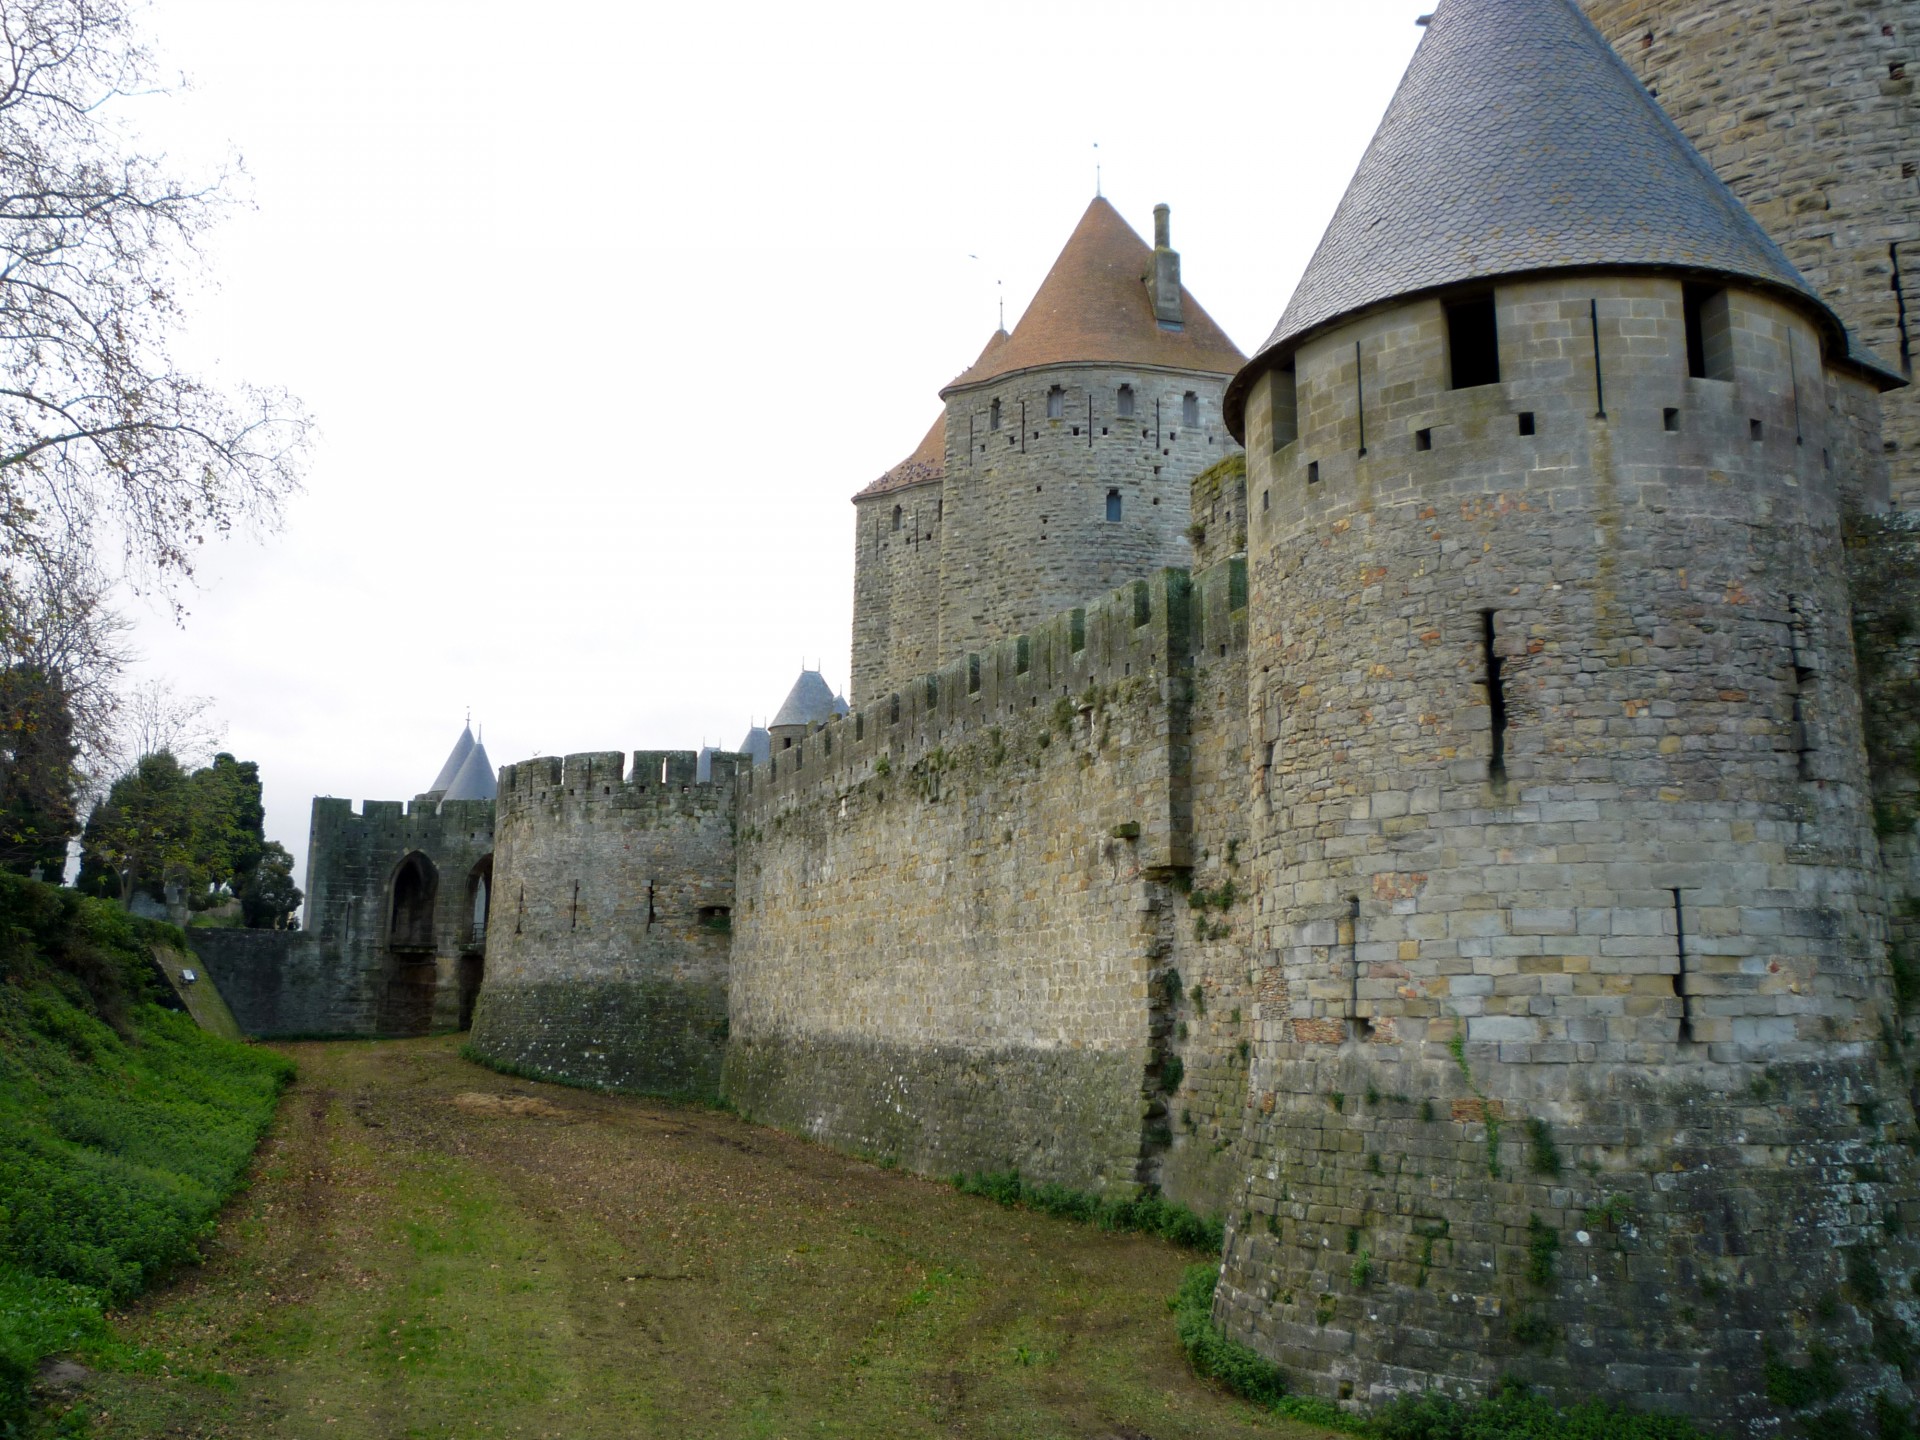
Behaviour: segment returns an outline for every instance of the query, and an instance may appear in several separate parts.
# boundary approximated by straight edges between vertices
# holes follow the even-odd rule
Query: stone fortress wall
[[[1247,915],[1227,880],[1237,860],[1231,788],[1244,759],[1230,722],[1195,743],[1191,715],[1232,709],[1234,662],[1243,639],[1244,571],[1234,563],[1193,578],[1167,570],[960,661],[830,723],[746,778],[725,1092],[753,1117],[931,1173],[1004,1168],[1079,1187],[1128,1189],[1146,1180],[1206,1209],[1217,1209],[1224,1175],[1216,1161],[1237,1126],[1244,1071],[1232,1015],[1250,1008],[1228,939]],[[1199,902],[1196,876],[1219,886]]]
[[[481,984],[485,926],[475,923],[476,891],[486,885],[493,845],[494,805],[492,801],[365,801],[357,814],[349,800],[324,797],[313,801],[306,886],[306,928],[298,932],[188,929],[192,948],[215,978],[243,1030],[255,1036],[406,1035],[466,1027]],[[396,897],[396,885],[411,856],[413,877],[423,883]]]
[[[1760,1341],[1797,1361],[1816,1338],[1848,1350],[1894,1314],[1864,1302],[1815,1320],[1859,1275],[1904,1272],[1913,1198],[1911,1104],[1881,1040],[1893,1012],[1843,557],[1843,502],[1881,453],[1852,376],[1820,368],[1821,339],[1799,310],[1738,286],[1726,290],[1729,379],[1689,378],[1681,283],[1663,278],[1550,276],[1495,284],[1500,383],[1450,390],[1441,300],[1407,302],[1326,331],[1258,384],[1248,408],[1253,747],[1273,753],[1252,835],[1260,995],[1252,1085],[1261,1119],[1249,1126],[1217,1313],[1237,1332],[1329,1394],[1381,1395],[1439,1373],[1486,1383],[1509,1371],[1562,1388],[1637,1389],[1717,1420],[1763,1414]],[[1600,418],[1589,331],[1596,315],[1607,412]],[[1375,396],[1361,453],[1355,394]]]
[[[637,751],[628,769],[621,752],[596,752],[527,761],[501,769],[494,865],[496,900],[487,946],[488,976],[473,1025],[472,1045],[482,1056],[514,1068],[619,1090],[716,1097],[727,1026],[728,959],[733,906],[736,755],[711,754],[704,778],[695,752]]]
[[[1911,0],[1832,0],[1818,5],[1775,0],[1584,0],[1584,8],[1676,123],[1817,290],[1879,355],[1910,373],[1915,329],[1920,326],[1920,107],[1915,98],[1916,18]],[[1892,463],[1892,494],[1897,509],[1920,508],[1920,389],[1885,396],[1885,440]]]

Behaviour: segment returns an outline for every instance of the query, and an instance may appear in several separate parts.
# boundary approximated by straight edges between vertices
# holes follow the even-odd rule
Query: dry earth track
[[[1327,1432],[1260,1414],[1190,1376],[1164,1304],[1192,1256],[1156,1240],[1110,1235],[979,1201],[722,1114],[505,1079],[460,1060],[452,1037],[425,1041],[291,1045],[301,1073],[256,1164],[252,1186],[228,1209],[207,1260],[123,1318],[123,1331],[165,1366],[161,1373],[93,1375],[77,1396],[99,1437],[555,1437],[1032,1437],[1036,1440],[1172,1440],[1263,1435],[1305,1440]]]

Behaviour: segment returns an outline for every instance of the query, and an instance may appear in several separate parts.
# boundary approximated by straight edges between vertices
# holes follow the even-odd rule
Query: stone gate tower
[[[1232,1208],[1218,1318],[1324,1394],[1365,1399],[1432,1382],[1477,1389],[1504,1372],[1726,1419],[1766,1414],[1761,1371],[1831,1346],[1856,1393],[1899,1377],[1883,1360],[1910,1342],[1901,1303],[1915,1262],[1910,1105],[1881,1048],[1892,1011],[1840,533],[1843,510],[1884,491],[1876,392],[1901,382],[1865,351],[1683,138],[1570,0],[1444,0],[1277,331],[1226,392],[1226,421],[1249,449],[1249,666],[1258,1004],[1243,1196]]]
[[[1785,0],[1588,0],[1584,7],[1668,113],[1819,292],[1866,342],[1910,377],[1916,331],[1920,329],[1920,106],[1915,97],[1915,6],[1905,0],[1849,0],[1817,6]],[[1889,396],[1884,417],[1894,503],[1901,509],[1920,508],[1920,390]]]

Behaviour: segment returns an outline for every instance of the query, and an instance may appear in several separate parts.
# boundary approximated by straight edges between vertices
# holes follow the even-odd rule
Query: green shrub
[[[1152,1234],[1188,1248],[1217,1254],[1225,1243],[1223,1222],[1202,1217],[1184,1206],[1167,1201],[1149,1192],[1127,1197],[1101,1196],[1051,1183],[1026,1183],[1017,1171],[1008,1171],[954,1176],[952,1184],[963,1193],[982,1196],[1008,1207],[1020,1207],[1114,1231],[1134,1231]]]
[[[1178,1337],[1196,1375],[1217,1379],[1230,1390],[1246,1399],[1271,1407],[1287,1393],[1281,1370],[1246,1346],[1225,1337],[1211,1322],[1211,1306],[1218,1278],[1217,1265],[1195,1265],[1187,1269],[1173,1303]]]
[[[130,1297],[169,1267],[192,1257],[224,1200],[237,1186],[293,1069],[283,1057],[205,1034],[186,1016],[151,1003],[160,990],[150,948],[156,943],[184,944],[176,929],[130,918],[113,905],[10,875],[0,875],[0,1434],[12,1434],[25,1407],[25,1387],[44,1355],[105,1342],[104,1308]]]

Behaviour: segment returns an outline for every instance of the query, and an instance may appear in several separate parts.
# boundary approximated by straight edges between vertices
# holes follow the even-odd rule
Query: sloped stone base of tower
[[[1136,1182],[1141,1146],[1145,1052],[1007,1047],[974,1051],[951,1045],[898,1045],[868,1039],[770,1036],[738,1039],[728,1048],[724,1091],[732,1104],[755,1119],[851,1152],[882,1157],[918,1172],[937,1176],[1016,1169],[1026,1178],[1083,1188],[1131,1190]]]
[[[487,985],[478,1000],[470,1045],[477,1054],[494,1063],[568,1083],[590,1085],[622,1092],[709,1099],[719,1096],[722,1053],[727,1033],[727,992],[724,984],[690,984],[664,980],[599,980]]]
[[[1245,1188],[1232,1214],[1215,1316],[1231,1334],[1279,1362],[1299,1391],[1372,1404],[1426,1387],[1473,1395],[1511,1374],[1567,1399],[1591,1394],[1710,1421],[1780,1421],[1794,1411],[1765,1397],[1795,1395],[1807,1410],[1900,1388],[1916,1357],[1912,1282],[1920,1257],[1912,1108],[1896,1075],[1872,1054],[1812,1063],[1686,1068],[1591,1067],[1563,1098],[1535,1097],[1525,1067],[1502,1067],[1492,1046],[1467,1046],[1455,1064],[1395,1066],[1365,1052],[1388,1048],[1349,1042],[1340,1057],[1286,1064],[1255,1104],[1266,1116],[1248,1127]]]

